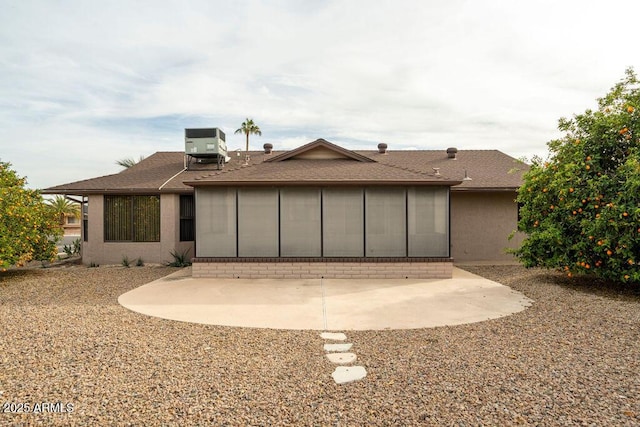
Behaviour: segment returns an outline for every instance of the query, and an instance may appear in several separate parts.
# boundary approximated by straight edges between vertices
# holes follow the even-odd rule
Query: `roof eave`
[[[323,185],[342,186],[356,186],[369,185],[392,186],[406,185],[425,186],[453,186],[461,184],[463,181],[437,181],[415,180],[342,180],[338,181],[330,180],[282,181],[284,180],[256,180],[220,181],[185,181],[184,184],[194,187],[217,186],[272,186],[276,185],[285,186],[319,186]]]
[[[173,188],[153,189],[155,188],[139,189],[141,188],[132,189],[56,189],[50,188],[39,191],[43,194],[54,195],[76,195],[80,196],[87,195],[114,194],[156,194],[163,193],[161,194],[172,193],[176,194],[181,193],[192,193],[194,189],[190,188],[179,189]]]
[[[462,192],[517,192],[520,187],[454,187],[451,191]]]

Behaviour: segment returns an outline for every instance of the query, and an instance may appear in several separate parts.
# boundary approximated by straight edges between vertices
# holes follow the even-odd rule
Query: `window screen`
[[[444,188],[417,187],[408,189],[408,230],[409,256],[418,257],[444,257],[449,255],[448,246],[448,190]]]
[[[362,189],[346,189],[328,188],[323,191],[323,254],[327,257],[364,257],[364,205]]]
[[[146,242],[160,242],[160,196],[104,196],[104,237],[105,241],[123,241]]]
[[[278,201],[278,189],[259,188],[257,189],[238,189],[238,256],[243,257],[279,257]]]
[[[236,194],[235,189],[196,189],[196,215],[198,220],[196,224],[198,238],[196,247],[197,257],[236,257]]]
[[[284,257],[321,257],[321,226],[320,189],[306,188],[282,188],[280,192],[280,255]]]
[[[180,221],[179,225],[180,241],[195,241],[195,210],[194,195],[180,195]]]
[[[401,257],[406,256],[406,201],[404,188],[374,188],[366,189],[365,203],[366,207],[366,256],[371,257]]]

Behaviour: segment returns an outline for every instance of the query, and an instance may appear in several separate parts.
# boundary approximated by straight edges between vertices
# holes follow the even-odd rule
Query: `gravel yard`
[[[640,425],[640,293],[637,288],[603,288],[587,282],[582,286],[554,273],[511,266],[479,266],[463,268],[516,289],[534,300],[533,306],[519,314],[475,324],[419,330],[345,332],[368,376],[362,381],[336,386],[331,376],[335,366],[324,357],[323,340],[317,331],[287,331],[209,326],[158,319],[131,312],[118,305],[118,295],[177,270],[169,267],[90,267],[74,266],[0,273],[0,403],[5,411],[16,408],[8,403],[33,405],[42,402],[73,404],[73,413],[0,414],[0,424],[119,425],[508,425]]]

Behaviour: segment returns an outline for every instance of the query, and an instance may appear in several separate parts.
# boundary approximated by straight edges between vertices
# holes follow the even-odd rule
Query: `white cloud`
[[[624,1],[509,2],[505,1],[456,1],[441,3],[402,0],[390,2],[207,1],[99,2],[26,0],[9,4],[0,18],[0,141],[2,160],[12,161],[20,173],[29,175],[32,186],[42,187],[117,171],[114,160],[161,150],[182,150],[184,127],[219,126],[227,133],[229,147],[243,147],[243,136],[232,134],[245,117],[252,117],[262,127],[263,137],[251,139],[253,149],[271,141],[277,149],[290,148],[323,136],[356,148],[372,148],[382,140],[394,148],[495,148],[516,156],[546,155],[546,142],[557,136],[556,119],[583,111],[622,77],[626,67],[640,64],[640,54],[625,19],[640,12],[637,4]]]

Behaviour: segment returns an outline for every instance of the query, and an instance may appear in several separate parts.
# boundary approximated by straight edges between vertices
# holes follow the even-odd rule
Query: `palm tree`
[[[262,134],[260,128],[254,123],[252,119],[248,118],[242,123],[240,128],[235,131],[235,134],[244,133],[246,136],[246,152],[250,151],[249,150],[249,134],[255,134],[261,136]]]
[[[132,158],[126,158],[118,160],[115,163],[120,166],[124,168],[129,168],[140,162],[146,158],[142,154],[138,160],[136,160]]]
[[[74,203],[62,196],[58,195],[53,199],[48,200],[47,203],[51,209],[55,212],[59,219],[60,226],[64,225],[66,216],[73,216],[77,218],[80,216],[80,209],[78,205]]]

